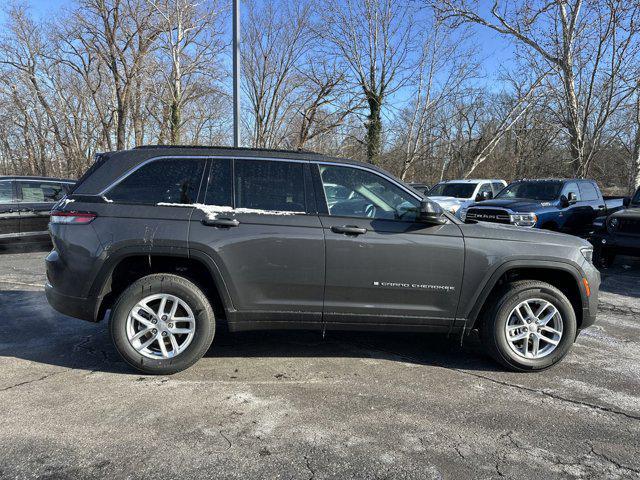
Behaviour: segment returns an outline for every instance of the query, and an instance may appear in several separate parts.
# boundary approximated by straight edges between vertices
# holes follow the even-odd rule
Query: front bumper
[[[96,322],[98,301],[96,298],[90,297],[86,298],[64,295],[56,291],[50,283],[45,284],[45,292],[48,303],[57,311],[68,316],[92,322]]]

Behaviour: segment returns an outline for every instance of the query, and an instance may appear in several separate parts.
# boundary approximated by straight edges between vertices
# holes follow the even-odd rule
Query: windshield
[[[631,204],[640,206],[640,187],[636,192],[631,201]]]
[[[496,198],[518,198],[538,200],[544,200],[548,201],[555,200],[559,198],[563,183],[560,181],[536,181],[528,182],[524,181],[510,184],[501,191],[499,193]]]
[[[440,183],[433,187],[429,192],[428,196],[440,196],[460,198],[466,199],[471,197],[477,185],[476,183]]]

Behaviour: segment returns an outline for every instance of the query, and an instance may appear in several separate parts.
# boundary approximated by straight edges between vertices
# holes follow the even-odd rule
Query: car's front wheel
[[[511,370],[522,371],[542,370],[549,367],[560,361],[568,352],[576,337],[577,325],[576,317],[572,304],[562,292],[552,285],[539,281],[518,281],[507,285],[484,320],[482,328],[482,339],[492,357]]]
[[[137,280],[122,293],[113,308],[110,319],[110,330],[114,345],[124,360],[136,369],[148,374],[171,374],[186,369],[202,357],[211,345],[215,331],[215,320],[213,311],[207,298],[200,288],[190,281],[180,276],[168,274],[153,274]]]

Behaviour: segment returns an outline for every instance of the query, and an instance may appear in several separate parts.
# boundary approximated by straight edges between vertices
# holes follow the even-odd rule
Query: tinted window
[[[8,181],[3,181],[5,182],[0,182],[0,203],[13,203],[13,193],[12,182]]]
[[[112,188],[105,196],[110,199],[118,202],[140,204],[174,203],[183,204],[195,203],[196,201],[205,161],[196,159],[168,159],[164,160],[157,160],[141,167]]]
[[[503,183],[499,182],[494,182],[492,183],[494,196],[495,196],[503,189],[505,185]]]
[[[556,200],[560,195],[560,191],[562,187],[562,182],[558,181],[523,181],[513,183],[504,188],[497,197],[500,198],[515,198],[530,199],[546,201]]]
[[[263,210],[305,212],[305,201],[303,171],[303,163],[261,160],[235,160],[235,207]]]
[[[420,201],[401,188],[378,175],[368,171],[354,168],[338,166],[320,166],[320,170],[329,213],[336,216],[347,216],[384,219],[397,219],[411,221],[416,219],[419,212]]]
[[[29,203],[51,203],[56,202],[64,196],[66,192],[62,184],[58,183],[32,181],[24,182],[19,181],[18,184],[22,193],[22,202]]]
[[[483,183],[479,189],[478,193],[481,194],[485,192],[493,193],[492,192],[491,185],[488,183]]]
[[[478,183],[441,183],[433,187],[429,192],[429,196],[442,196],[460,198],[471,198]]]
[[[599,196],[597,191],[594,185],[590,182],[581,182],[579,186],[582,200],[587,201],[591,201],[598,200]]]
[[[640,189],[638,189],[633,197],[631,201],[631,204],[636,205],[640,205]]]
[[[580,200],[580,191],[579,191],[577,183],[573,182],[572,183],[568,183],[563,190],[562,194],[566,195],[568,197],[570,192],[575,194],[575,196],[576,200]]]
[[[232,185],[231,160],[219,160],[213,159],[209,175],[209,180],[205,199],[205,203],[210,205],[225,206],[232,206]]]

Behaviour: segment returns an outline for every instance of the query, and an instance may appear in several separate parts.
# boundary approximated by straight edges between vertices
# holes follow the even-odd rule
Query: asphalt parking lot
[[[459,339],[439,336],[372,334],[335,332],[322,339],[317,333],[301,332],[226,334],[216,338],[208,354],[191,369],[170,377],[144,377],[132,371],[120,360],[108,337],[106,323],[90,324],[59,315],[48,306],[42,290],[44,252],[0,254],[0,478],[270,478],[293,479],[352,478],[640,478],[640,261],[622,258],[605,274],[598,324],[582,334],[565,362],[544,373],[518,374],[505,372],[484,356],[476,338],[459,345]]]

